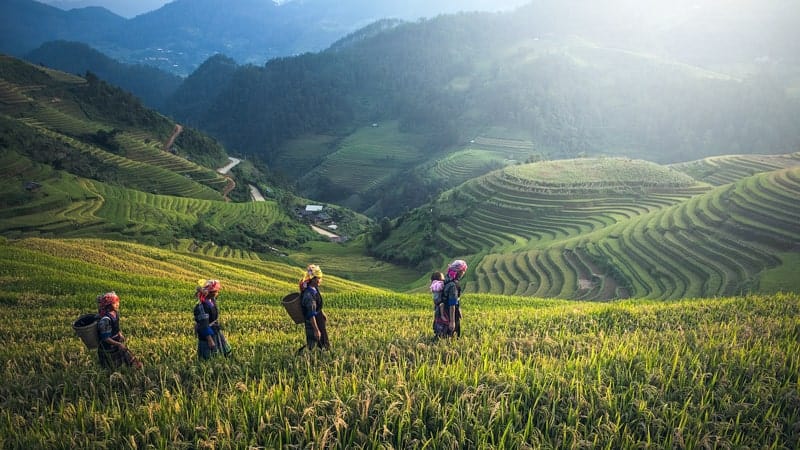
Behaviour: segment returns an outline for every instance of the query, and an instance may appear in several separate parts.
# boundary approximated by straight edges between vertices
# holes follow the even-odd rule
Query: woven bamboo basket
[[[300,294],[295,292],[289,294],[284,297],[281,302],[284,307],[289,315],[297,325],[306,322],[303,314],[301,302],[301,298]]]
[[[80,337],[86,347],[91,350],[96,349],[99,345],[99,340],[96,323],[97,323],[97,316],[94,314],[83,314],[73,324],[73,328],[77,336]]]

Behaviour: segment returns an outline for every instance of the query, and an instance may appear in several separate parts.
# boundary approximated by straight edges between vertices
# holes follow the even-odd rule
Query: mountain
[[[109,10],[121,16],[128,18],[134,17],[141,14],[158,9],[159,7],[168,2],[168,0],[137,0],[135,3],[128,0],[44,0],[40,3],[45,3],[64,10],[68,10],[95,6],[99,6]]]
[[[24,56],[26,60],[42,64],[63,71],[80,75],[91,72],[108,82],[134,94],[142,100],[145,105],[155,109],[162,109],[167,98],[171,97],[181,84],[183,80],[177,76],[160,70],[150,66],[122,64],[114,60],[82,43],[61,41],[52,41],[46,43]]]
[[[651,42],[627,41],[618,36],[601,34],[616,23],[613,14],[598,15],[598,23],[576,36],[587,17],[567,8],[541,1],[512,13],[450,15],[412,23],[382,22],[342,39],[323,52],[273,59],[263,67],[241,66],[223,87],[218,87],[207,110],[167,110],[181,120],[188,119],[232,148],[264,158],[273,169],[298,179],[301,194],[344,205],[374,217],[395,217],[459,181],[428,177],[428,170],[457,152],[482,151],[475,143],[497,141],[523,143],[502,156],[490,157],[482,172],[516,161],[595,155],[625,156],[669,163],[728,153],[786,153],[800,146],[800,134],[792,118],[800,115],[797,68],[781,51],[794,45],[787,42],[772,55],[783,63],[763,63],[743,53],[721,67],[693,65],[656,50],[667,44],[679,21],[659,28],[661,36],[650,35]],[[200,98],[203,90],[183,94],[185,98]],[[533,7],[544,2],[550,9]]]
[[[65,11],[30,0],[10,0],[1,4],[0,52],[21,56],[48,41],[59,40],[82,42],[122,63],[151,65],[182,76],[190,74],[205,60],[217,53],[224,53],[240,63],[262,64],[271,58],[321,50],[343,36],[374,21],[389,17],[412,20],[444,13],[472,9],[495,10],[506,9],[522,4],[524,0],[508,0],[500,1],[476,0],[464,1],[448,0],[392,2],[378,2],[363,0],[334,1],[330,0],[298,0],[280,3],[260,0],[175,0],[154,11],[127,20],[101,8],[87,8]]]
[[[207,60],[181,83],[174,93],[164,97],[165,104],[164,109],[188,124],[195,126],[200,123],[201,115],[204,111],[208,111],[217,100],[219,95],[232,79],[238,67],[234,60],[223,55],[215,55]]]
[[[0,52],[12,55],[21,56],[48,41],[63,40],[91,43],[99,43],[118,32],[126,24],[126,20],[102,8],[95,7],[66,11],[31,0],[7,0],[0,3]]]
[[[0,57],[0,157],[3,182],[0,186],[0,234],[14,238],[34,236],[86,237],[132,241],[161,246],[180,246],[194,251],[275,253],[277,247],[295,246],[318,236],[294,217],[292,197],[286,196],[280,203],[275,197],[259,202],[250,201],[249,187],[230,176],[223,176],[214,169],[228,163],[227,153],[216,141],[190,128],[179,126],[165,117],[144,107],[135,97],[102,81],[90,73],[85,78],[32,65],[10,57]],[[242,176],[251,183],[264,183],[266,177]],[[245,202],[229,201],[235,194]]]

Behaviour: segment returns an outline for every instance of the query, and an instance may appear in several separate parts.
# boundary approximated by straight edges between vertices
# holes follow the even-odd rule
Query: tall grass
[[[702,448],[797,448],[800,443],[800,297],[796,294],[673,301],[631,301],[597,304],[526,298],[464,294],[464,337],[441,342],[431,339],[429,297],[353,289],[325,296],[333,349],[330,353],[293,354],[304,341],[302,327],[294,325],[279,305],[280,294],[233,288],[221,294],[222,319],[235,352],[232,358],[197,362],[191,315],[192,295],[186,283],[165,281],[153,295],[146,289],[131,289],[122,295],[122,329],[130,338],[130,348],[146,364],[143,371],[103,371],[70,330],[70,321],[92,307],[98,281],[114,289],[114,278],[70,280],[68,289],[54,290],[25,282],[28,275],[18,267],[0,272],[4,318],[0,327],[0,407],[0,447],[7,448]],[[27,250],[12,255],[34,267],[69,263]],[[53,275],[54,286],[65,282]]]

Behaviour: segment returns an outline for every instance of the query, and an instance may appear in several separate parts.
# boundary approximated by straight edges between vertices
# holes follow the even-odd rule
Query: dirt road
[[[265,199],[262,195],[260,191],[253,185],[249,185],[252,199],[257,202],[261,202],[265,201]]]
[[[169,152],[175,140],[180,134],[183,130],[183,128],[180,124],[176,124],[174,130],[172,134],[165,144],[164,143],[163,151]]]

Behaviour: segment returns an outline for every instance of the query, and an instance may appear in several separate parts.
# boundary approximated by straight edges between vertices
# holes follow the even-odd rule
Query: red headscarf
[[[202,286],[198,286],[196,293],[196,297],[201,301],[206,301],[210,297],[216,297],[221,288],[221,283],[217,280],[206,280]]]
[[[114,309],[114,305],[118,306],[120,299],[114,291],[111,291],[104,294],[99,295],[96,300],[97,300],[99,314],[104,314],[109,311]]]

